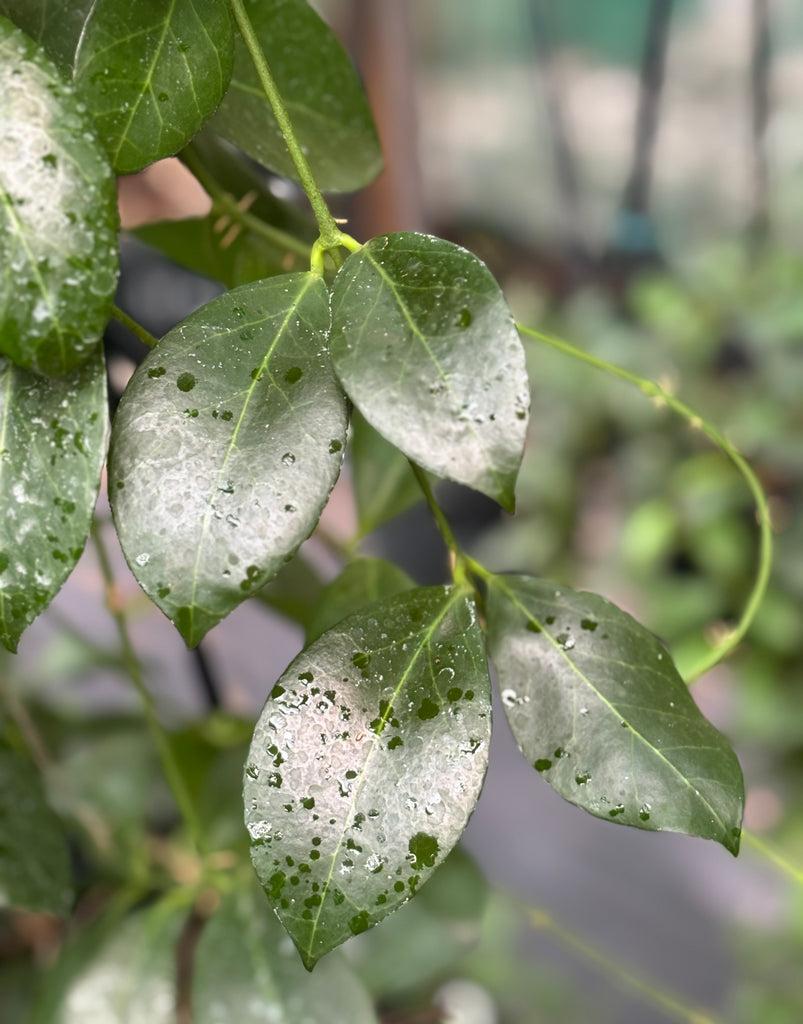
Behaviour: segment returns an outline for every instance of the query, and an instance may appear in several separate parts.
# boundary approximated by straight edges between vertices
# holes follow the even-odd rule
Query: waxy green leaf
[[[245,285],[212,301],[167,334],[135,372],[119,407],[113,427],[110,466],[110,499],[123,551],[141,587],[176,625],[189,645],[194,646],[209,629],[274,575],[314,528],[340,470],[346,441],[347,415],[345,398],[331,370],[326,345],[329,322],[328,295],[322,278],[302,272]]]
[[[64,374],[86,360],[96,347],[109,316],[118,273],[117,229],[118,223],[115,180],[103,150],[94,135],[92,125],[72,89],[64,81],[53,64],[28,37],[0,17],[0,351],[28,369],[47,374]]]
[[[305,0],[246,0],[245,6],[300,143],[319,188],[325,191],[351,191],[363,187],[380,172],[382,164],[381,153],[369,106],[357,74],[333,32]],[[276,173],[297,180],[296,170],[246,47],[239,37],[235,49],[235,68],[230,88],[209,127]]]
[[[307,628],[307,643],[310,643],[348,615],[359,610],[365,606],[414,588],[414,584],[408,575],[394,564],[379,558],[358,558],[348,564],[338,577],[327,586],[316,604]]]
[[[354,493],[360,535],[364,536],[424,498],[406,457],[369,425],[356,409],[352,416],[351,462]]]
[[[718,841],[735,855],[738,851],[744,799],[743,779],[738,761],[726,739],[702,716],[668,654],[654,635],[604,598],[524,576],[497,576],[490,579],[488,595],[488,638],[507,716],[521,752],[562,797],[600,818],[644,829],[680,832]]]
[[[232,75],[234,39],[232,21],[225,0],[139,0],[135,3],[121,3],[117,0],[94,0],[85,23],[74,59],[74,83],[95,119],[96,127],[118,174],[132,173],[159,159],[174,154],[188,142],[221,101]]]
[[[60,378],[46,378],[16,367],[10,360],[0,357],[0,642],[14,652],[25,628],[48,605],[72,571],[85,545],[98,492],[105,453],[107,420],[105,364],[99,351],[87,363]]]
[[[193,1024],[299,1024],[304,1021],[332,1024],[377,1024],[372,1003],[361,983],[340,957],[330,957],[311,978],[304,969],[292,944],[259,890],[256,886],[229,896],[204,928],[195,953],[192,990]]]
[[[33,1019],[36,1024],[173,1024],[176,1018],[177,984],[177,943],[190,909],[164,900],[148,909],[136,912],[119,923],[79,937],[73,948],[67,947],[63,955],[64,965],[56,964],[53,991],[42,998]]]
[[[68,847],[59,820],[47,804],[36,770],[32,764],[15,751],[0,746],[0,873],[0,908],[12,907],[37,912],[64,914],[68,911],[72,896]]]
[[[256,727],[246,767],[244,800],[255,871],[308,968],[351,935],[367,930],[413,896],[457,842],[476,803],[486,770],[491,723],[488,668],[475,608],[465,593],[451,587],[419,588],[370,606],[351,616],[319,638],[294,661],[275,686]]]
[[[527,431],[529,388],[523,349],[500,289],[486,267],[471,253],[447,241],[411,232],[379,236],[348,257],[335,279],[332,298],[333,318],[331,350],[334,367],[350,399],[375,429],[412,460],[432,472],[485,493],[512,512],[515,503],[514,489]]]

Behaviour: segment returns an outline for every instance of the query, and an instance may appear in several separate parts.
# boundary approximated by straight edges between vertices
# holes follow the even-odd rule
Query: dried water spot
[[[334,454],[340,452],[342,448],[342,442],[337,439],[331,439],[329,446],[329,453]]]
[[[176,385],[179,390],[186,393],[192,390],[196,385],[196,379],[193,374],[186,372],[180,375],[177,380]]]
[[[420,870],[425,867],[433,867],[439,851],[439,843],[434,836],[424,833],[417,833],[408,841],[408,848],[410,852],[412,863],[415,870]]]
[[[429,720],[434,718],[440,713],[440,709],[438,705],[427,697],[424,700],[417,710],[418,717],[422,720]]]
[[[538,758],[534,763],[534,767],[536,771],[541,772],[548,770],[552,767],[552,760],[545,758]]]
[[[349,922],[349,928],[353,935],[359,934],[367,930],[371,926],[367,910],[361,912],[352,917]]]
[[[598,625],[596,621],[588,618],[581,619],[581,628],[588,631],[592,632],[596,630]]]
[[[293,384],[299,381],[303,375],[303,370],[297,366],[292,367],[285,373],[284,378],[285,382],[289,384]]]
[[[161,366],[153,367],[148,370],[148,377],[154,379],[160,378],[165,375],[166,371],[165,367]]]

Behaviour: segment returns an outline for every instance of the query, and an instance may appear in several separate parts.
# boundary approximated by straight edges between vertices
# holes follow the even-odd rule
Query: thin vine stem
[[[131,639],[125,614],[120,604],[110,559],[97,518],[93,518],[91,533],[105,585],[107,607],[115,622],[126,669],[141,699],[148,728],[160,758],[167,781],[194,846],[200,854],[202,848],[202,830],[191,799],[167,735],[157,716],[152,696],[145,685],[142,667]]]
[[[297,138],[291,121],[255,31],[246,11],[243,0],[229,0],[233,16],[253,62],[262,87],[269,102],[304,189],[308,197],[318,224],[322,243],[325,249],[335,249],[340,243],[341,233],[318,186],[305,155]]]
[[[141,341],[150,348],[154,348],[158,343],[158,339],[149,332],[144,327],[116,305],[113,304],[111,311],[113,317],[130,331]]]
[[[608,957],[554,920],[551,915],[538,907],[528,906],[527,916],[533,928],[550,932],[574,952],[601,969],[606,976],[612,976],[625,987],[634,990],[655,1006],[663,1010],[669,1015],[688,1024],[717,1024],[717,1019],[708,1012],[692,1007],[684,1002],[676,995],[663,990],[636,974],[620,963]]]
[[[306,259],[310,258],[312,246],[279,228],[269,224],[242,207],[236,197],[221,186],[190,146],[182,152],[181,159],[212,200],[214,212],[224,214],[255,234],[261,235],[266,240],[280,248]]]
[[[765,595],[770,575],[773,556],[773,543],[771,518],[767,497],[759,480],[749,464],[725,436],[692,409],[654,381],[639,376],[625,369],[584,351],[569,343],[521,324],[516,324],[519,332],[585,363],[625,380],[639,388],[646,396],[665,404],[703,434],[729,458],[743,478],[755,502],[757,521],[759,525],[759,547],[758,564],[752,589],[736,626],[687,673],[686,682],[691,683],[724,659],[741,641],[750,627]]]
[[[409,464],[434,518],[439,531],[451,555],[451,565],[452,573],[455,583],[463,586],[467,585],[475,589],[468,576],[468,570],[470,561],[463,551],[453,532],[449,523],[435,497],[426,474],[423,469],[412,460],[408,460]]]

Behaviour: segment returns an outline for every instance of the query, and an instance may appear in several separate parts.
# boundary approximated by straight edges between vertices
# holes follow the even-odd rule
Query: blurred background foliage
[[[695,697],[733,740],[749,781],[748,826],[792,865],[803,865],[803,139],[803,11],[795,0],[456,0],[406,5],[392,0],[331,0],[319,4],[355,55],[377,114],[389,171],[363,195],[339,200],[358,238],[396,229],[427,229],[463,243],[486,260],[505,290],[517,318],[670,388],[720,429],[750,459],[770,497],[778,553],[767,598],[743,647],[695,687]],[[497,569],[525,571],[603,593],[635,615],[667,643],[683,671],[739,613],[753,581],[757,552],[755,511],[740,476],[699,434],[625,383],[527,340],[534,412],[513,520],[452,491],[443,500],[470,533],[473,555]],[[122,662],[86,594],[99,583],[91,562],[70,586],[85,610],[77,620],[58,602],[15,661],[4,655],[0,665],[10,713],[3,727],[14,743],[30,746],[46,773],[50,803],[70,826],[80,925],[93,920],[100,906],[192,880],[193,865],[169,839],[174,813],[153,749],[123,688],[114,689]],[[470,857],[458,852],[414,903],[350,946],[350,957],[387,1021],[533,1024],[617,1019],[599,991],[633,984],[627,965],[588,972],[594,956],[503,893],[490,892]],[[231,851],[245,852],[239,779],[252,716],[265,693],[242,696],[248,669],[225,670],[222,649],[160,660],[158,628],[130,580],[121,591],[140,628],[160,710],[178,728],[172,739],[223,869]],[[803,1017],[803,873],[776,908],[728,925],[736,982],[716,1012],[731,1024],[797,1024]],[[4,1023],[25,1022],[31,1006],[54,999],[36,971],[52,962],[64,932],[53,918],[0,913],[0,1004]],[[225,267],[203,263],[211,222],[168,255],[228,285],[280,269],[281,259],[239,243]],[[309,625],[311,597],[338,561],[313,540],[313,556],[263,599],[289,621]],[[128,224],[161,220],[172,199],[151,172],[123,185],[124,212],[142,200]],[[176,277],[171,296],[146,300],[154,327],[170,327],[177,291],[189,307],[209,298],[210,281]],[[404,550],[415,509],[366,540],[367,552]],[[357,525],[348,499],[337,498],[325,524],[331,538],[347,539]],[[305,217],[278,207],[263,180],[262,213],[306,237]],[[570,949],[574,960],[555,966],[534,932]],[[299,628],[276,646],[276,675],[300,642]],[[358,433],[364,466],[384,456]],[[136,294],[136,254],[120,287]],[[140,237],[162,249],[160,228],[147,227]],[[642,993],[657,1020],[667,1010]],[[112,346],[112,362],[137,357]],[[637,1004],[628,1020],[648,1020]]]

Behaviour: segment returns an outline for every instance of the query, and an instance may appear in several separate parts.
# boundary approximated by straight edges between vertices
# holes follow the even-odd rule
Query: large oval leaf
[[[371,425],[412,460],[436,474],[486,493],[512,512],[514,489],[527,431],[529,388],[523,349],[500,289],[486,267],[471,253],[447,241],[414,233],[400,233],[376,237],[347,259],[333,283],[332,359],[346,392]]]
[[[367,184],[381,171],[382,159],[373,120],[359,78],[335,35],[305,0],[246,0],[245,6],[316,182],[325,191],[353,191]],[[297,173],[244,42],[238,37],[235,50],[235,70],[230,87],[209,128],[235,144],[259,162],[282,175],[297,180]]]
[[[246,285],[212,301],[167,334],[136,371],[121,402],[113,427],[110,466],[110,496],[117,529],[126,558],[142,588],[177,626],[188,644],[193,646],[216,623],[275,574],[315,526],[342,464],[347,422],[346,402],[330,367],[326,346],[329,321],[328,294],[322,278],[303,272]]]
[[[96,501],[105,454],[107,420],[105,363],[99,351],[89,362],[61,378],[45,378],[15,366],[7,359],[0,357],[0,642],[13,652],[25,628],[48,605],[72,571],[84,547]]]
[[[234,38],[231,18],[225,0],[139,0],[135,3],[122,3],[117,0],[95,0],[88,14],[74,59],[74,82],[91,112],[116,172],[123,174],[134,172],[163,157],[174,154],[188,142],[219,104],[231,78]]]
[[[312,977],[306,973],[290,940],[258,889],[235,892],[228,897],[203,930],[194,959],[192,998],[194,1024],[299,1024],[304,1021],[332,1024],[376,1024],[377,1019],[366,990],[341,957],[330,957]]]
[[[740,766],[726,739],[702,716],[667,652],[656,637],[625,613],[598,595],[568,590],[527,576],[498,576],[491,579],[488,597],[488,636],[491,656],[497,669],[506,713],[523,754],[562,797],[601,818],[644,829],[681,832],[715,840],[737,854],[745,793]]]
[[[14,751],[0,746],[0,823],[2,827],[2,840],[0,844],[0,908],[16,907],[36,912],[66,913],[72,898],[69,856],[67,844],[58,819],[47,804],[34,766]]]
[[[0,350],[26,368],[49,374],[63,374],[87,359],[97,344],[110,313],[118,272],[116,188],[110,166],[78,99],[51,62],[27,36],[0,17],[0,268]]]
[[[244,780],[244,799],[255,870],[279,916],[295,942],[307,967],[352,935],[366,930],[413,896],[459,839],[477,800],[487,765],[491,721],[489,681],[483,642],[473,603],[458,589],[437,587],[414,590],[371,606],[351,616],[317,640],[294,661],[274,688],[255,730]]]

